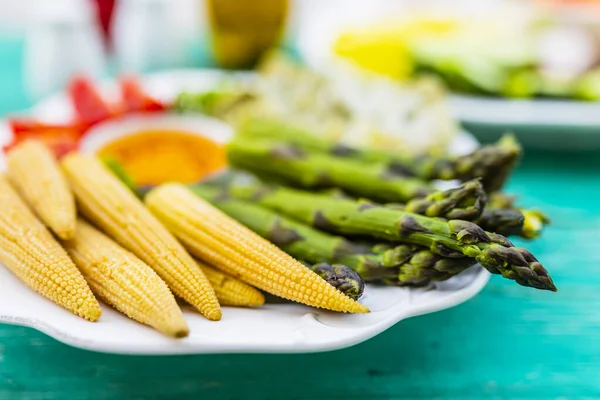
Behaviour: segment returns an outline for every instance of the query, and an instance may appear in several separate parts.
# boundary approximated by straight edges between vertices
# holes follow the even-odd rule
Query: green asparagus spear
[[[479,218],[486,205],[487,196],[479,180],[473,180],[464,183],[458,187],[443,191],[436,191],[423,198],[412,199],[405,204],[389,203],[385,206],[431,217],[438,217],[448,219],[474,220]],[[273,182],[265,183],[256,177],[243,172],[230,170],[203,183],[221,188],[235,188],[238,184],[246,192],[253,191],[258,193],[274,189],[277,187]],[[337,187],[317,192],[332,198],[347,199],[353,199]]]
[[[248,118],[241,122],[237,131],[240,137],[256,140],[261,139],[288,143],[306,150],[331,154],[336,156],[359,160],[366,162],[382,163],[386,164],[388,169],[402,175],[418,177],[424,180],[441,179],[445,180],[458,179],[463,181],[481,177],[485,188],[491,192],[500,189],[512,169],[521,155],[521,148],[512,136],[505,136],[496,144],[484,146],[467,155],[459,156],[445,156],[439,157],[428,155],[416,155],[398,150],[390,151],[385,151],[370,149],[358,149],[335,143],[277,119],[262,117]]]
[[[515,198],[502,193],[497,192],[490,196],[489,203],[487,207],[476,222],[478,225],[487,230],[496,232],[505,235],[517,235],[529,239],[533,239],[538,237],[546,224],[550,222],[549,218],[545,214],[538,210],[532,209],[525,209],[514,206]]]
[[[311,264],[318,263],[323,261],[345,265],[357,272],[365,281],[383,283],[387,285],[410,286],[423,286],[435,281],[445,280],[475,264],[475,260],[468,258],[448,258],[435,254],[423,247],[408,244],[392,245],[379,245],[371,247],[353,243],[344,238],[325,233],[301,223],[282,216],[273,211],[248,202],[230,198],[219,189],[203,185],[191,187],[194,192],[212,203],[224,212],[280,247],[294,257]]]
[[[424,286],[436,281],[444,281],[454,276],[468,268],[476,264],[476,260],[467,257],[459,258],[448,258],[440,256],[421,246],[409,245],[398,245],[392,250],[407,254],[407,260],[397,267],[398,273],[393,279],[385,278],[380,279],[382,283],[390,285],[398,285],[394,282],[401,282],[405,286]]]
[[[515,280],[520,285],[556,291],[556,289],[548,273],[528,250],[514,247],[510,241],[501,235],[486,232],[474,223],[460,220],[443,220],[391,209],[365,202],[341,199],[280,187],[272,190],[257,192],[251,188],[247,190],[240,186],[230,188],[230,192],[237,198],[251,199],[261,205],[325,231],[346,235],[368,236],[386,240],[425,246],[433,252],[447,258],[472,257],[493,273],[500,273],[506,278]]]
[[[359,274],[347,266],[340,264],[330,264],[326,262],[322,262],[308,267],[320,276],[330,284],[343,293],[355,300],[361,297],[364,291],[365,283]]]
[[[519,210],[508,208],[497,208],[489,207],[484,210],[479,219],[475,221],[479,226],[488,231],[492,231],[500,234],[506,236],[518,235],[522,233],[525,219],[523,214]]]
[[[404,211],[431,217],[440,217],[448,219],[458,219],[471,221],[480,217],[487,201],[487,197],[480,180],[472,180],[464,183],[461,186],[444,191],[436,191],[422,199],[415,199],[408,201],[405,205],[397,204],[387,204],[386,206],[392,208],[401,209]]]
[[[439,171],[438,175],[441,180],[446,173],[454,179],[465,180],[473,177],[481,177],[483,185],[486,191],[490,193],[497,191],[501,189],[521,157],[522,149],[513,135],[504,135],[497,143],[490,145],[484,146],[473,152],[464,156],[455,158],[449,165],[448,169],[445,172]]]
[[[364,294],[365,282],[360,275],[347,266],[340,264],[336,264],[332,265],[324,262],[312,265],[309,263],[299,260],[308,268],[320,276],[331,285],[348,296],[356,300],[360,298]],[[265,292],[265,302],[269,304],[285,304],[290,302],[280,297],[275,296]]]
[[[310,153],[288,144],[279,144],[271,142],[255,140],[251,141],[237,139],[228,145],[228,160],[234,167],[248,170],[264,176],[272,176],[284,179],[296,185],[306,188],[316,188],[339,187],[355,195],[372,199],[378,201],[401,202],[415,198],[424,197],[435,190],[427,183],[417,178],[406,177],[380,164],[368,164],[320,153]]]
[[[510,236],[517,235],[529,239],[538,238],[545,224],[549,222],[548,216],[537,210],[528,210],[515,207],[511,198],[501,193],[491,194],[492,201],[486,206],[487,197],[480,183],[475,180],[466,182],[457,188],[444,191],[437,191],[422,199],[414,199],[404,204],[390,203],[384,205],[388,208],[410,212],[431,217],[439,217],[447,219],[457,219],[473,221],[485,230],[497,233],[504,236]],[[351,198],[338,189],[330,189],[330,190],[319,192],[335,198]]]
[[[550,219],[542,212],[538,210],[534,209],[520,209],[524,217],[524,222],[522,231],[518,234],[523,237],[527,239],[534,239],[538,237],[546,224],[550,223]]]
[[[490,205],[491,209],[497,209],[501,208],[514,210],[522,213],[524,220],[522,229],[519,235],[525,238],[531,239],[536,238],[540,235],[545,225],[551,222],[550,221],[549,217],[539,210],[535,209],[526,209],[519,207],[515,204],[516,198],[499,192],[491,194],[491,200]]]

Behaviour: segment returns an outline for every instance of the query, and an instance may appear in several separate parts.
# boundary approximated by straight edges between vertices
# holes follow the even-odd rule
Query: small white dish
[[[236,353],[297,353],[327,351],[354,345],[375,336],[403,319],[452,307],[473,297],[484,287],[490,274],[481,267],[474,267],[447,281],[420,289],[368,286],[364,296],[360,301],[371,309],[371,314],[345,315],[314,309],[298,304],[268,304],[261,308],[251,309],[224,307],[222,322],[210,322],[189,308],[183,310],[191,331],[190,336],[184,339],[169,339],[150,328],[129,319],[108,306],[103,305],[103,315],[97,323],[91,323],[73,315],[25,286],[7,269],[0,264],[0,322],[32,327],[64,343],[84,349],[109,353],[157,355],[165,354]],[[201,116],[188,117],[168,115],[163,117],[157,116],[134,116],[98,125],[82,144],[84,151],[92,151],[107,140],[127,132],[127,128],[152,126],[192,128],[220,142],[226,142],[231,135],[231,130],[223,123]],[[219,83],[224,76],[223,72],[198,70],[150,75],[142,81],[151,95],[171,100],[181,89],[206,90]],[[41,103],[32,110],[32,115],[48,121],[65,122],[72,113],[71,105],[63,93]],[[458,153],[471,151],[477,142],[467,134],[459,135],[451,148]],[[0,144],[8,141],[11,135],[6,126],[0,124]],[[108,83],[104,88],[109,96],[115,85]],[[5,162],[0,154],[0,169]]]
[[[191,134],[205,137],[219,144],[224,144],[230,141],[233,136],[233,131],[230,126],[216,119],[200,115],[180,115],[164,113],[158,114],[134,114],[100,123],[89,130],[79,143],[79,150],[85,152],[94,152],[120,137],[149,130],[180,131]]]

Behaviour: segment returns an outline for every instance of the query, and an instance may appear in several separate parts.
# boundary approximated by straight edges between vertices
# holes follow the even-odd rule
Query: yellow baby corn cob
[[[182,246],[168,231],[144,206],[129,189],[125,186],[94,156],[72,153],[64,158],[62,162],[63,169],[74,192],[81,213],[124,247],[133,253],[157,272],[174,293],[195,307],[210,320],[220,320],[221,310],[215,294],[208,280],[193,259]]]
[[[149,325],[168,336],[179,337],[184,337],[188,335],[189,331],[181,311],[168,287],[152,269],[130,252],[124,249],[111,239],[84,221],[78,220],[75,238],[64,242],[64,246],[73,260],[84,276],[93,291],[98,297],[136,321]]]
[[[260,291],[245,283],[229,275],[210,267],[200,262],[199,265],[207,277],[215,292],[220,304],[226,306],[255,307],[262,306],[265,300],[263,295]]]
[[[228,273],[256,287],[278,296],[312,306],[342,312],[369,312],[366,307],[344,295],[313,272],[272,244],[224,214],[180,184],[166,184],[152,190],[146,197],[146,205],[188,249],[195,256]]]
[[[53,154],[40,140],[28,140],[18,145],[10,151],[7,157],[8,169],[8,175],[12,184],[45,224],[62,239],[69,239],[74,236],[76,225],[76,211],[74,198]]]
[[[65,251],[46,228],[29,209],[9,183],[5,175],[0,174],[0,261],[4,264],[22,281],[34,290],[75,314],[91,321],[97,320],[101,314],[100,306],[82,275],[68,256]]]

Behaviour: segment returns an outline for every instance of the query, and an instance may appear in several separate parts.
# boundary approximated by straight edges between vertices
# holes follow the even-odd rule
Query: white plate
[[[0,322],[32,327],[72,346],[95,351],[128,354],[186,354],[248,352],[272,353],[317,352],[337,349],[357,344],[378,334],[403,319],[452,307],[471,298],[484,287],[490,274],[481,267],[474,267],[447,281],[422,289],[416,289],[368,286],[362,301],[373,312],[365,315],[344,315],[319,310],[296,304],[270,304],[258,309],[249,309],[224,307],[222,322],[210,322],[189,308],[183,309],[192,334],[184,339],[170,339],[147,327],[130,320],[104,304],[102,318],[94,324],[77,317],[34,292],[19,281],[4,267],[0,265]],[[207,89],[219,82],[223,75],[217,71],[178,71],[148,76],[144,83],[149,92],[164,99],[172,98],[180,89]],[[39,104],[32,112],[37,117],[59,122],[64,120],[73,112],[66,97],[61,94]],[[230,133],[224,125],[209,118],[191,117],[176,122],[225,140]],[[95,135],[116,135],[116,131],[122,131],[123,125],[111,122],[97,128]],[[471,150],[475,143],[471,137],[462,135],[454,144],[454,150],[462,152]],[[125,122],[137,127],[153,120],[135,117]],[[93,150],[101,142],[91,138],[83,144],[87,150]],[[8,140],[8,131],[0,128],[0,142]],[[112,89],[110,84],[105,87],[108,96]]]

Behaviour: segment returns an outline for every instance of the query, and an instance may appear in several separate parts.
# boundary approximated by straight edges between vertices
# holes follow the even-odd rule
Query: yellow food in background
[[[260,291],[245,283],[229,275],[210,267],[203,263],[199,262],[199,265],[209,280],[214,290],[221,305],[228,306],[256,307],[264,305],[265,300],[264,296]]]
[[[47,226],[62,239],[68,239],[74,237],[76,224],[76,211],[74,198],[53,154],[41,141],[29,140],[20,144],[10,151],[7,157],[8,175],[13,185],[23,198]]]
[[[182,184],[166,184],[153,189],[145,198],[146,204],[152,213],[182,242],[191,253],[200,259],[260,289],[283,298],[311,306],[341,312],[360,313],[369,312],[368,308],[346,296],[309,269],[274,245],[239,223],[194,194]]]
[[[64,246],[96,295],[101,299],[125,314],[132,319],[151,326],[168,336],[179,337],[184,337],[188,335],[189,331],[181,311],[168,287],[152,269],[133,254],[124,249],[115,242],[83,220],[79,220],[75,239],[64,242]]]
[[[0,215],[0,261],[24,283],[36,291],[74,314],[91,321],[95,321],[101,316],[101,308],[81,273],[58,242],[27,206],[12,187],[4,175],[0,175],[0,204],[2,208]]]
[[[101,148],[98,153],[102,157],[111,157],[120,163],[138,185],[154,185],[173,181],[185,183],[191,183],[196,182],[206,175],[219,170],[226,165],[226,155],[222,146],[204,137],[181,131],[167,131],[157,130],[134,133],[114,141]]]
[[[206,277],[194,260],[181,245],[154,216],[150,213],[133,193],[94,156],[71,153],[62,160],[62,167],[73,190],[81,213],[103,231],[154,269],[174,293],[195,307],[210,320],[221,320],[221,311],[215,293]]]
[[[390,35],[386,32],[368,33],[363,35],[352,32],[348,32],[340,36],[336,42],[334,48],[335,53],[343,57],[350,59],[356,63],[359,67],[397,79],[406,79],[413,73],[413,65],[411,56],[406,46],[400,38],[394,35]]]
[[[412,51],[415,41],[433,37],[437,38],[448,35],[457,31],[459,25],[455,20],[430,17],[423,17],[405,21],[382,21],[376,25],[344,32],[338,37],[333,46],[333,52],[338,55],[351,60],[362,68],[397,79],[408,79],[413,72],[414,66]]]

